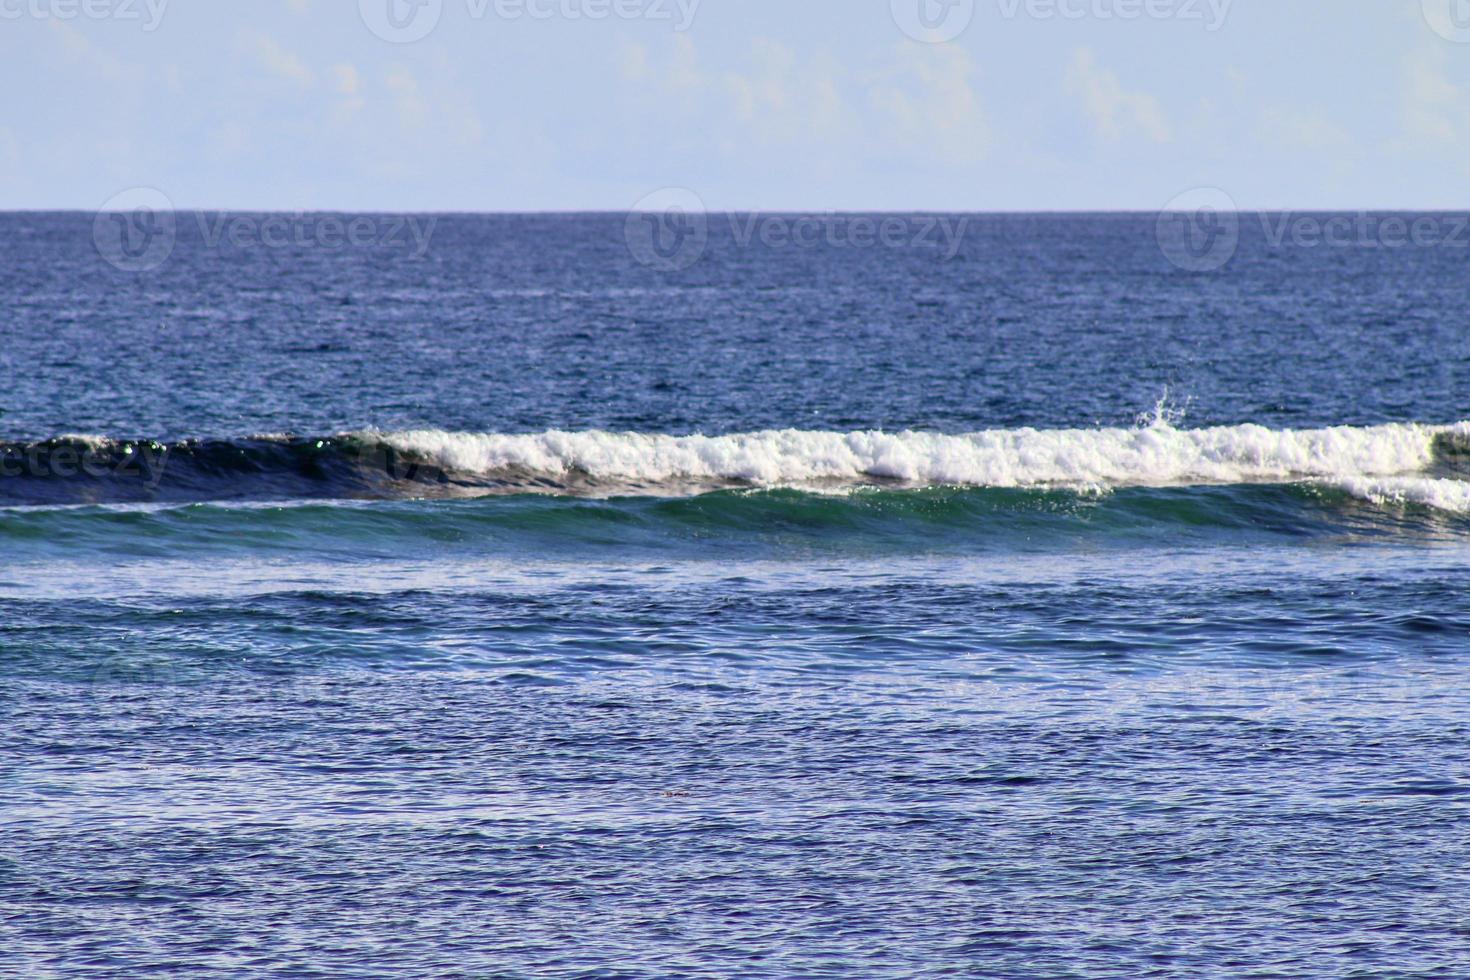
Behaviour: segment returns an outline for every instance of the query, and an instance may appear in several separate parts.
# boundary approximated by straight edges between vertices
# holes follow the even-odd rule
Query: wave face
[[[1470,421],[1451,426],[1395,425],[1279,432],[1252,425],[1181,431],[1165,425],[1136,429],[1062,430],[1006,430],[957,435],[914,433],[781,431],[719,437],[557,432],[523,436],[457,434],[433,431],[407,432],[371,436],[411,458],[427,460],[447,472],[500,476],[525,472],[555,482],[649,487],[740,483],[758,486],[855,485],[882,481],[922,487],[942,485],[1005,488],[1049,486],[1151,486],[1280,482],[1298,479],[1385,476],[1420,472],[1470,446]]]
[[[133,502],[400,498],[525,493],[595,496],[645,495],[677,497],[730,488],[793,488],[828,492],[867,486],[902,488],[1097,489],[1323,482],[1371,503],[1424,506],[1458,512],[1470,511],[1470,421],[1449,425],[1402,424],[1277,431],[1252,424],[1185,431],[1162,424],[1133,429],[1053,430],[1017,429],[969,433],[778,431],[716,436],[557,431],[522,435],[460,433],[432,430],[393,432],[364,431],[319,437],[272,436],[165,443],[64,435],[46,442],[0,445],[0,501],[7,505]]]
[[[167,560],[249,556],[273,562],[311,554],[358,561],[424,562],[490,559],[601,561],[855,559],[917,555],[994,555],[1102,553],[1112,549],[1193,548],[1204,554],[1216,546],[1290,546],[1304,542],[1385,539],[1425,541],[1461,539],[1470,528],[1470,518],[1428,506],[1402,506],[1391,500],[1376,503],[1335,488],[1284,484],[1125,489],[1104,493],[1034,489],[935,488],[912,490],[865,489],[837,494],[784,489],[723,491],[685,497],[634,496],[609,499],[540,495],[497,496],[474,499],[347,502],[144,504],[0,509],[0,548],[12,559],[19,554],[63,564],[74,562],[79,550],[94,558]]]

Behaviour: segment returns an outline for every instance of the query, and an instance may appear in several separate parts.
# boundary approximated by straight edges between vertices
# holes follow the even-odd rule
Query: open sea
[[[900,216],[903,233],[864,235],[883,218],[831,215],[796,236],[792,217],[711,215],[692,240],[620,215],[430,216],[345,216],[177,214],[164,229],[127,215],[0,214],[0,976],[648,978],[1454,978],[1470,968],[1470,243],[1284,237],[1272,216],[1243,215],[1229,253],[1173,249],[1156,215]]]

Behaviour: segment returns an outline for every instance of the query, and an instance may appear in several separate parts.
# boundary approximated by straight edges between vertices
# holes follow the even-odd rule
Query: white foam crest
[[[89,433],[61,433],[49,440],[51,442],[79,444],[95,450],[109,448],[117,444],[115,440],[105,435]]]
[[[1365,478],[1342,480],[1340,486],[1350,494],[1378,505],[1400,506],[1415,505],[1457,514],[1470,513],[1470,482],[1420,477]]]
[[[1409,424],[1275,431],[1255,424],[1183,431],[1163,424],[1134,429],[1054,430],[1016,429],[953,435],[917,432],[840,432],[784,430],[709,437],[587,431],[512,435],[456,433],[433,430],[361,434],[452,471],[466,474],[527,473],[554,479],[579,478],[627,484],[715,483],[734,482],[765,486],[893,480],[912,485],[1031,486],[1164,486],[1395,476],[1421,472],[1434,461],[1434,441],[1443,435],[1470,444],[1470,421],[1448,426]]]

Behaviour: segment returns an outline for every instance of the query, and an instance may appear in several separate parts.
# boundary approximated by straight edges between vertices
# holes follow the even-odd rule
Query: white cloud
[[[1447,143],[1455,141],[1458,133],[1456,114],[1464,105],[1459,89],[1448,79],[1443,51],[1435,45],[1409,57],[1406,64],[1403,98],[1404,127],[1411,139],[1422,142]]]
[[[355,66],[348,63],[340,63],[333,66],[330,73],[332,88],[338,97],[331,110],[331,124],[336,127],[344,126],[366,107],[367,102],[362,93],[362,83],[361,78]]]
[[[414,73],[405,67],[400,66],[388,71],[383,83],[390,95],[390,110],[396,115],[399,128],[418,137],[427,134],[459,147],[475,147],[483,141],[485,128],[475,108],[458,92],[441,84],[425,86]]]
[[[59,40],[69,58],[112,84],[134,85],[142,82],[148,74],[143,67],[125,62],[94,44],[76,28],[58,18],[45,21],[48,27]]]
[[[900,44],[897,67],[870,90],[869,97],[882,122],[881,132],[887,140],[898,139],[923,147],[926,153],[937,150],[952,163],[972,162],[985,156],[990,144],[990,127],[981,101],[970,81],[976,70],[967,51],[956,45]]]
[[[706,88],[706,82],[699,68],[697,52],[692,38],[687,34],[676,34],[673,38],[674,47],[671,66],[664,81],[670,90],[688,104],[698,99]]]
[[[299,57],[287,50],[273,38],[262,32],[249,32],[242,35],[241,43],[266,73],[273,77],[306,88],[313,86],[316,80],[315,75]]]
[[[413,129],[420,128],[427,123],[430,111],[428,103],[421,97],[418,81],[411,71],[403,67],[399,67],[390,71],[385,79],[385,85],[392,96],[393,106],[401,122],[406,128]]]
[[[724,90],[734,120],[761,142],[802,140],[813,134],[832,135],[846,129],[850,122],[850,112],[841,93],[838,77],[841,68],[826,57],[801,58],[793,49],[773,40],[758,38],[753,41],[749,70],[724,74]]]
[[[1098,65],[1090,48],[1080,48],[1076,52],[1067,76],[1068,89],[1080,97],[1097,135],[1108,142],[1118,142],[1132,131],[1136,131],[1155,143],[1165,143],[1171,140],[1171,129],[1158,101],[1150,94],[1125,89],[1115,73]]]
[[[709,82],[699,64],[699,56],[693,40],[688,34],[670,34],[667,40],[652,48],[644,43],[629,43],[622,46],[617,55],[618,76],[638,91],[640,104],[646,105],[659,104],[663,111],[677,110],[690,114],[710,108],[701,104],[709,88]]]
[[[870,157],[922,159],[926,165],[973,162],[984,156],[990,144],[990,128],[972,78],[978,73],[966,50],[954,45],[899,44],[890,49],[894,56],[874,72],[855,77],[833,54],[822,49],[802,50],[769,38],[754,38],[736,65],[704,72],[692,40],[682,34],[667,41],[662,51],[630,47],[621,54],[622,76],[638,95],[635,103],[664,126],[670,117],[697,118],[725,155],[744,155],[751,145],[789,149],[786,157],[807,173],[846,170]]]
[[[350,96],[358,95],[360,88],[360,77],[355,67],[347,63],[342,63],[333,66],[332,70],[333,84],[334,89],[340,94]]]

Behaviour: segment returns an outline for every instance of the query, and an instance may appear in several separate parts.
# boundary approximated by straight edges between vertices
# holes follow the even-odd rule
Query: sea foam
[[[1339,481],[1339,485],[1350,494],[1376,504],[1396,506],[1413,505],[1459,514],[1470,513],[1470,481],[1416,477],[1365,478],[1359,477]]]
[[[1041,430],[996,430],[954,435],[919,432],[841,432],[785,430],[719,436],[557,431],[522,435],[456,433],[433,430],[357,433],[455,473],[484,475],[511,473],[621,485],[742,484],[761,486],[856,484],[887,481],[914,486],[952,485],[1008,488],[1042,486],[1104,487],[1331,481],[1363,497],[1452,504],[1465,485],[1453,480],[1420,480],[1438,491],[1411,483],[1388,484],[1377,478],[1423,474],[1446,449],[1464,453],[1470,446],[1470,421],[1446,426],[1411,424],[1283,430],[1247,425],[1187,430],[1160,424],[1137,429]]]

